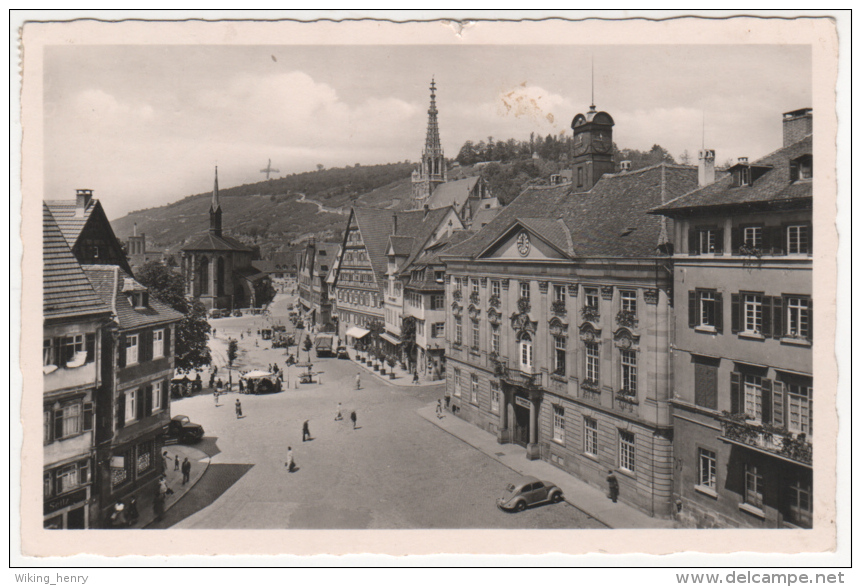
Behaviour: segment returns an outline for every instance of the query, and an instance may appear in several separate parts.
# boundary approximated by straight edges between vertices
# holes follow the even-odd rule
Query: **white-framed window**
[[[812,433],[812,393],[813,387],[791,383],[784,383],[787,396],[787,406],[788,416],[786,424],[789,431],[795,433],[803,433],[808,435]]]
[[[454,390],[454,397],[461,397],[461,370],[458,368],[453,368]]]
[[[621,364],[621,373],[622,389],[631,394],[635,394],[637,390],[637,359],[636,352],[631,350],[620,350]]]
[[[716,252],[717,242],[717,231],[713,229],[698,229],[698,242],[700,254],[712,254]]]
[[[699,297],[699,326],[716,327],[717,323],[717,295],[715,291],[705,290],[699,290],[697,293]]]
[[[62,347],[63,345],[61,356],[63,361],[72,361],[77,354],[85,351],[85,340],[83,334],[74,334],[66,336],[62,340]],[[58,365],[62,367],[66,365]]]
[[[810,337],[810,308],[809,298],[803,297],[786,297],[786,310],[787,314],[786,323],[786,334],[791,337],[806,338]]]
[[[437,323],[432,323],[432,337],[436,338],[440,338],[444,337],[445,329],[445,323],[441,322]]]
[[[590,342],[584,343],[586,359],[586,379],[596,382],[600,381],[600,352],[598,343]]]
[[[491,324],[491,352],[496,353],[498,356],[500,352],[500,330],[499,325],[495,324]]]
[[[762,318],[763,314],[762,305],[762,296],[758,294],[743,294],[744,304],[743,312],[744,320],[744,331],[750,333],[761,333],[762,329]]]
[[[750,374],[744,374],[744,378],[743,382],[744,388],[744,410],[746,415],[757,422],[762,421],[762,378],[758,376]]]
[[[584,417],[584,452],[590,455],[597,456],[598,452],[598,425],[597,420],[589,417]]]
[[[500,297],[501,293],[501,285],[500,281],[496,280],[492,280],[494,281],[491,281],[491,295],[493,296]]]
[[[138,350],[139,334],[130,334],[126,336],[126,347],[125,351],[126,365],[136,364],[138,361]]]
[[[62,424],[61,429],[62,434],[61,438],[66,438],[75,436],[81,433],[83,428],[82,421],[83,417],[82,410],[82,403],[76,402],[61,407],[58,414],[62,419]]]
[[[43,366],[55,365],[53,339],[49,338],[45,338],[43,341]]]
[[[417,334],[420,336],[424,336],[425,334],[424,330],[425,322],[424,320],[417,320],[416,322],[416,326]]]
[[[716,473],[717,469],[716,464],[716,452],[702,448],[699,448],[698,479],[698,485],[712,490],[716,490]]]
[[[529,333],[524,333],[520,336],[519,343],[519,354],[521,371],[528,373],[532,373],[533,361],[533,348],[531,336]]]
[[[152,396],[152,413],[159,412],[162,408],[162,394],[164,382],[162,381],[157,381],[153,383]]]
[[[621,310],[632,313],[632,315],[636,315],[637,311],[637,292],[633,290],[621,290],[620,292]]]
[[[473,293],[478,294],[480,293],[479,286],[480,288],[480,284],[478,279],[472,279],[471,281],[472,291]]]
[[[558,302],[565,302],[566,294],[567,289],[565,285],[554,285],[554,300]]]
[[[791,482],[788,487],[789,516],[788,517],[791,523],[804,528],[812,528],[812,482],[808,479],[801,480],[797,479]]]
[[[745,465],[745,489],[744,502],[749,505],[761,509],[763,505],[763,498],[764,482],[762,473],[760,468],[755,465],[749,463]]]
[[[635,471],[635,438],[634,434],[626,431],[620,430],[619,433],[619,467],[622,469],[633,472]]]
[[[137,416],[137,404],[141,399],[139,390],[135,390],[125,391],[125,422],[131,422],[135,420]]]
[[[53,414],[52,410],[47,409],[43,411],[43,444],[49,444],[52,440],[52,434],[51,430],[52,426],[52,418]]]
[[[763,230],[762,226],[747,226],[743,228],[743,242],[746,246],[761,249],[763,242]]]
[[[478,349],[480,345],[480,321],[476,320],[472,320],[472,349]]]
[[[520,297],[529,300],[530,298],[530,286],[529,282],[525,281],[520,281]]]
[[[164,356],[164,329],[153,330],[153,358],[159,358]]]
[[[74,490],[80,486],[79,471],[77,462],[63,467],[57,470],[56,479],[57,493],[62,494]]]
[[[498,386],[498,383],[494,381],[490,381],[490,404],[491,412],[495,414],[499,414],[500,409],[501,397],[501,393]]]
[[[809,253],[809,228],[807,224],[801,225],[791,225],[786,227],[787,243],[787,250],[788,254],[805,254]]]
[[[457,290],[461,290],[462,288],[462,281],[461,277],[455,277],[454,280],[454,289]]]
[[[462,319],[459,315],[454,318],[455,322],[455,343],[459,345],[463,344],[463,334]]]
[[[470,401],[474,404],[478,404],[478,389],[479,383],[477,375],[473,374],[470,375],[471,380],[470,391]]]
[[[431,299],[430,310],[437,310],[444,309],[445,303],[445,298],[444,294],[432,294]]]
[[[599,304],[598,299],[598,288],[584,288],[584,302],[586,307],[590,308],[597,309]]]
[[[564,445],[565,439],[564,412],[564,407],[553,405],[553,440]]]
[[[567,339],[563,336],[554,336],[554,370],[553,372],[555,375],[564,376],[566,373]]]

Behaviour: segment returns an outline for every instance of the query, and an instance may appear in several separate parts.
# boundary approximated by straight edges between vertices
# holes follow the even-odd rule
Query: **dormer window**
[[[136,292],[129,294],[128,299],[131,305],[136,309],[142,309],[148,307],[148,292]]]
[[[748,186],[751,182],[751,178],[750,167],[746,166],[741,166],[738,171],[738,186]]]
[[[805,155],[790,162],[790,181],[794,182],[801,180],[811,180],[813,176],[812,167],[812,155]]]

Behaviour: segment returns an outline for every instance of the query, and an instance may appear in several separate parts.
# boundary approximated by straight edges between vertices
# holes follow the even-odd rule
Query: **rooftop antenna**
[[[590,53],[591,61],[591,103],[590,108],[595,111],[594,88],[594,53]]]
[[[702,148],[705,149],[705,114],[703,109],[702,114]]]

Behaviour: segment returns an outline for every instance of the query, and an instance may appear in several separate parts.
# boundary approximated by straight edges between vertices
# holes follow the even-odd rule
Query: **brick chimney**
[[[805,108],[794,111],[783,113],[783,146],[786,147],[799,141],[808,135],[812,134],[812,108]]]
[[[698,186],[703,187],[709,185],[715,181],[715,151],[711,149],[702,149],[699,151],[698,170]]]
[[[92,199],[92,190],[88,189],[76,189],[76,216],[80,217],[84,215],[84,212]]]
[[[632,162],[629,160],[625,160],[620,162],[620,171],[623,173],[629,172],[631,169]]]
[[[393,227],[392,230],[392,235],[397,235],[398,222],[398,218],[396,213],[393,213],[392,218]]]

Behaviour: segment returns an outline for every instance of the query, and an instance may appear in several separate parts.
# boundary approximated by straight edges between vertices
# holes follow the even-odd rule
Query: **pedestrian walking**
[[[294,472],[295,468],[295,464],[293,456],[292,447],[288,446],[287,459],[285,463],[285,467],[287,467],[290,473]]]
[[[355,381],[356,383],[356,389],[359,390],[361,389],[361,377],[359,372],[358,374],[357,372]]]
[[[213,328],[213,337],[216,338],[217,338],[217,329]]]
[[[219,407],[219,398],[220,394],[217,388],[213,392],[214,400],[216,408],[217,407]]]
[[[216,376],[217,376],[218,370],[218,368],[216,364],[213,368],[213,375]]]
[[[419,377],[418,372],[419,371],[415,370],[413,375],[413,379],[412,380],[413,384],[418,384],[419,382]]]
[[[337,405],[337,410],[336,414],[335,421],[339,421],[343,419],[341,411],[341,404],[339,401]]]
[[[184,485],[190,481],[191,463],[186,456],[182,464],[182,484]]]
[[[354,409],[352,412],[351,410],[350,418],[352,422],[353,427],[354,431],[356,428],[357,418],[356,412]]]
[[[235,404],[235,410],[237,419],[241,418],[242,416],[242,407],[239,399],[237,397]]]
[[[137,497],[132,497],[129,502],[127,509],[127,518],[129,527],[136,524],[139,518],[139,514],[137,506]]]
[[[303,424],[302,432],[303,438],[303,442],[307,441],[305,440],[311,438],[311,435],[309,429],[309,422],[307,419]]]
[[[174,471],[176,471],[180,470],[180,467],[179,454],[175,455],[174,464]]]
[[[608,483],[608,496],[615,504],[618,498],[619,492],[619,484],[617,479],[612,470],[608,470],[608,474],[606,479]]]
[[[443,417],[443,413],[442,402],[439,398],[437,401],[436,408],[436,414],[439,420]]]
[[[171,461],[167,451],[163,451],[164,466],[164,470],[167,471],[170,465]]]
[[[153,508],[155,519],[156,521],[160,521],[163,517],[165,509],[165,498],[164,494],[160,491],[160,487],[156,487],[156,493],[153,500]]]

